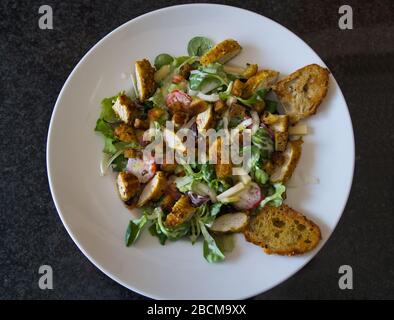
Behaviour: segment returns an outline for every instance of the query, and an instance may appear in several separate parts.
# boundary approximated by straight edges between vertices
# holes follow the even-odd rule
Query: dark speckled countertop
[[[120,286],[102,273],[84,257],[70,238],[57,215],[48,186],[45,157],[47,133],[50,117],[58,94],[69,74],[88,49],[109,32],[130,19],[158,8],[192,1],[53,1],[15,1],[1,0],[0,5],[0,121],[1,126],[0,233],[0,298],[19,299],[139,299],[143,297]],[[290,279],[255,299],[370,299],[394,298],[394,256],[393,161],[394,134],[392,127],[394,120],[394,1],[293,1],[236,1],[217,1],[242,7],[262,14],[284,25],[305,40],[327,64],[339,83],[347,101],[354,126],[356,145],[356,163],[353,185],[349,200],[339,225],[322,251],[304,268]],[[54,290],[40,290],[37,284],[39,265],[50,264],[54,271]],[[54,30],[43,31],[38,28],[38,7],[47,3],[53,7]],[[352,265],[354,276],[354,290],[339,290],[338,285],[338,269],[340,265]],[[338,29],[338,7],[343,4],[351,5],[354,13],[354,30]]]

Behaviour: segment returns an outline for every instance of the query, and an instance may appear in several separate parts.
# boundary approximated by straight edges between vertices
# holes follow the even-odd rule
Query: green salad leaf
[[[274,190],[272,194],[268,196],[263,200],[262,201],[259,206],[261,208],[267,205],[277,207],[281,205],[283,201],[283,195],[286,190],[286,187],[281,183],[274,183],[273,186]]]
[[[195,61],[195,57],[185,56],[177,56],[179,57],[175,57],[174,61],[172,63],[173,68],[179,67],[178,68],[184,64],[189,62],[193,63]]]
[[[102,107],[100,115],[100,119],[102,119],[107,122],[113,123],[118,121],[114,111],[113,111],[112,107],[119,95],[123,93],[122,92],[117,95],[112,97],[104,98],[101,103],[101,107]]]
[[[213,189],[217,194],[219,194],[225,191],[231,187],[231,186],[229,183],[222,179],[219,179],[215,178],[217,179],[212,179],[209,183],[209,187]]]
[[[267,183],[269,179],[269,175],[259,166],[256,165],[252,171],[252,177],[259,185],[263,185]]]
[[[162,66],[170,64],[174,61],[174,58],[170,55],[166,53],[162,53],[157,56],[156,57],[154,61],[154,65],[157,71],[158,70],[162,67]]]
[[[148,221],[145,215],[142,216],[142,217],[136,220],[132,221],[130,221],[125,235],[125,242],[126,246],[130,246],[131,245],[135,242],[139,235],[141,231],[147,222]]]
[[[272,114],[277,113],[277,107],[278,103],[275,101],[266,99],[264,100],[265,102],[265,111],[272,113]]]
[[[190,40],[188,44],[187,49],[189,56],[201,56],[206,52],[213,47],[213,42],[209,39],[205,37],[200,36],[196,36]]]
[[[184,223],[171,228],[166,227],[163,222],[163,212],[161,208],[159,207],[160,208],[156,208],[158,213],[157,219],[156,222],[161,233],[166,236],[169,240],[177,240],[187,235],[189,231],[190,224],[190,220]]]
[[[176,178],[175,182],[177,187],[179,191],[184,193],[188,191],[192,190],[192,185],[195,180],[193,176],[189,175],[187,175],[185,176]]]
[[[114,144],[116,141],[116,139],[108,137],[104,137],[104,146],[103,151],[104,153],[112,155],[116,153],[117,151],[117,149],[115,145]]]
[[[226,253],[232,252],[235,246],[235,239],[234,234],[230,234],[220,233],[222,234],[216,233],[218,234],[213,234],[212,236],[214,239],[218,248],[219,248],[221,252]]]
[[[158,107],[162,107],[165,106],[165,99],[163,94],[161,90],[159,89],[157,89],[153,96],[147,100],[152,102],[154,106]]]
[[[217,262],[222,261],[226,258],[225,257],[223,253],[219,248],[216,243],[214,238],[211,236],[206,228],[205,224],[201,221],[199,221],[200,229],[201,227],[201,232],[204,238],[203,249],[203,253],[204,257],[209,263],[213,263]]]
[[[252,135],[251,142],[252,140],[252,145],[258,148],[260,153],[260,158],[263,159],[269,159],[271,155],[274,150],[274,143],[270,136],[265,128],[260,128]]]
[[[189,78],[189,85],[191,90],[200,91],[204,93],[207,93],[222,86],[228,86],[230,82],[229,81],[226,74],[223,70],[223,65],[218,63],[214,63],[204,67],[202,66],[199,67],[198,70],[193,70]]]
[[[246,99],[244,99],[240,97],[236,97],[238,101],[239,101],[245,105],[250,107],[254,104],[261,101],[264,101],[264,98],[268,91],[265,89],[259,89],[261,90],[257,90],[250,98]]]
[[[117,172],[121,172],[124,171],[127,165],[127,158],[125,158],[123,154],[122,154],[115,158],[114,160],[111,165],[112,165],[112,169]]]
[[[213,222],[218,214],[219,214],[223,205],[223,203],[219,202],[217,202],[210,205],[206,203],[199,207],[197,211],[196,216],[199,221],[200,222],[204,223],[206,226],[210,227]]]
[[[158,226],[158,224],[157,223],[153,223],[148,229],[151,235],[157,237],[161,245],[165,245],[166,239],[167,241],[167,236],[164,234],[162,232]]]
[[[96,123],[95,129],[94,130],[103,134],[103,136],[108,138],[112,138],[114,137],[113,132],[114,131],[111,125],[102,118],[99,118]]]

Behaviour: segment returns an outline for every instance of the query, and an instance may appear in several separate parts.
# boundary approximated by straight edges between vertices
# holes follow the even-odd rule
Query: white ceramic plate
[[[289,189],[287,203],[316,221],[321,226],[323,239],[317,249],[306,255],[294,257],[284,257],[264,254],[261,248],[246,242],[240,234],[236,242],[236,248],[222,264],[208,264],[203,258],[201,244],[191,245],[189,241],[171,242],[162,247],[148,232],[144,232],[134,247],[124,247],[124,235],[131,213],[123,206],[115,190],[113,176],[99,177],[99,165],[103,144],[102,137],[92,132],[100,110],[101,99],[131,87],[129,75],[133,61],[146,57],[153,59],[158,53],[167,52],[174,55],[186,54],[187,42],[195,35],[205,35],[217,42],[230,37],[236,39],[242,44],[243,51],[232,63],[257,62],[260,67],[268,67],[279,71],[285,75],[305,65],[313,63],[324,64],[314,51],[294,34],[275,22],[257,14],[237,8],[219,5],[197,4],[171,7],[149,13],[128,22],[109,34],[90,50],[75,68],[67,80],[57,100],[52,117],[48,135],[47,156],[48,175],[53,198],[61,219],[70,235],[83,253],[104,273],[127,288],[150,297],[163,299],[238,299],[250,297],[270,289],[291,276],[306,264],[322,247],[333,231],[344,209],[351,186],[354,164],[354,141],[351,121],[346,103],[337,83],[331,75],[329,92],[317,114],[306,121],[313,132],[305,138],[302,157],[296,172],[309,176],[317,177],[321,183]]]

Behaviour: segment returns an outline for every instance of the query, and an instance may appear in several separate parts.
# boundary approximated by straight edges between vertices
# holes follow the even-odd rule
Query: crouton
[[[139,192],[140,184],[137,178],[132,173],[126,172],[120,172],[118,175],[117,179],[117,183],[119,194],[121,198],[124,202],[129,200]]]
[[[213,115],[212,108],[210,105],[205,111],[198,114],[196,118],[197,130],[200,132],[204,130],[206,130],[212,127],[214,119]]]
[[[262,122],[267,125],[274,131],[275,141],[275,151],[285,151],[287,143],[289,134],[288,130],[289,128],[289,115],[276,115],[266,112],[261,118]]]
[[[257,101],[257,102],[253,104],[253,109],[259,114],[263,113],[265,109],[266,105],[264,100],[260,101]]]
[[[151,122],[158,121],[156,122],[161,122],[161,121],[166,119],[167,115],[166,110],[162,108],[156,107],[154,107],[148,110],[148,120]]]
[[[229,118],[239,118],[243,119],[247,116],[245,107],[237,103],[232,103],[229,109]]]
[[[182,195],[172,208],[171,213],[167,215],[165,222],[166,226],[169,227],[174,227],[179,225],[189,220],[193,215],[196,211],[196,208],[192,206],[187,195]]]
[[[141,152],[141,151],[129,148],[127,150],[126,148],[123,154],[125,158],[138,158],[140,156]]]
[[[136,118],[134,121],[134,128],[139,129],[145,130],[149,128],[149,122],[148,120],[144,120]]]
[[[114,135],[120,140],[124,142],[130,143],[138,141],[134,131],[132,127],[124,123],[122,123],[117,127],[116,127],[114,131]]]
[[[141,194],[137,204],[138,207],[141,207],[149,201],[151,201],[158,200],[163,193],[164,190],[166,186],[166,179],[164,173],[160,171],[158,171],[155,175],[145,186]]]
[[[275,167],[273,163],[273,161],[269,160],[267,160],[263,165],[262,169],[267,173],[270,175],[273,173]],[[274,152],[273,157],[275,154]]]
[[[237,55],[241,51],[241,47],[238,42],[232,39],[226,39],[216,45],[204,54],[200,59],[201,65],[208,65],[212,63],[218,62],[222,64],[228,61]]]
[[[190,73],[193,69],[193,68],[190,64],[186,63],[182,65],[179,70],[179,75],[186,79],[188,79],[190,75]]]
[[[135,106],[131,99],[129,98],[125,95],[119,95],[116,100],[112,108],[119,119],[125,123],[130,124],[132,124],[133,121],[135,116],[136,110]]]
[[[243,98],[247,99],[248,98],[252,96],[255,91],[262,89],[270,89],[272,85],[276,82],[279,75],[279,72],[272,70],[261,70],[255,75],[251,77],[246,81],[245,86],[243,92]]]
[[[291,123],[296,123],[300,120],[316,113],[318,107],[326,95],[328,89],[329,75],[329,71],[316,64],[311,64],[298,70],[281,80],[273,86],[273,90],[278,97],[287,115],[289,115]]]
[[[209,157],[210,161],[214,162],[215,158],[215,152],[216,154],[216,158],[215,171],[217,178],[222,179],[232,176],[232,169],[233,165],[231,164],[229,151],[228,150],[226,151],[226,147],[222,150],[222,140],[219,136],[212,145],[209,150]],[[227,157],[221,153],[223,152],[228,152],[227,153]]]
[[[231,163],[227,164],[223,164],[219,163],[215,165],[215,171],[217,178],[222,179],[226,178],[232,175],[232,165]]]
[[[176,170],[177,166],[177,164],[176,163],[170,164],[172,163],[164,163],[160,165],[161,170],[168,173],[172,173]]]
[[[245,84],[241,81],[238,79],[236,79],[233,83],[231,90],[231,94],[235,96],[240,97],[242,96],[243,90],[245,86]]]
[[[272,183],[280,182],[285,183],[290,179],[296,167],[301,156],[302,146],[301,148],[303,142],[301,138],[300,140],[288,141],[286,149],[284,152],[277,152],[272,158],[274,167],[271,174],[270,179]]]
[[[221,114],[225,112],[227,109],[227,105],[224,101],[220,100],[219,100],[214,103],[214,109],[215,113]]]
[[[176,128],[185,125],[188,119],[188,114],[184,112],[180,111],[176,112],[175,112],[172,117],[172,121],[174,124]]]
[[[196,115],[206,110],[209,106],[209,104],[205,101],[201,99],[197,98],[193,98],[193,99],[187,111],[191,115]]]
[[[146,58],[140,61],[136,61],[135,65],[135,69],[137,85],[139,97],[139,101],[143,102],[149,98],[156,90],[156,83],[154,79],[155,77],[155,68],[152,67],[150,63]]]
[[[308,219],[300,213],[284,204],[279,207],[266,206],[255,216],[251,218],[249,223],[244,232],[246,240],[262,247],[267,254],[292,255],[298,255],[313,250],[317,245],[321,238],[321,233],[319,228],[315,223]]]

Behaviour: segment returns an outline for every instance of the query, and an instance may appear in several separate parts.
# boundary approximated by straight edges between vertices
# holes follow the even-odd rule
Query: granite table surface
[[[54,207],[48,184],[46,168],[46,144],[49,121],[57,96],[69,74],[87,51],[106,34],[130,19],[159,8],[194,1],[132,0],[106,1],[17,1],[1,0],[0,5],[0,123],[1,127],[0,186],[0,299],[143,299],[146,298],[121,286],[99,271],[79,250],[65,230]],[[394,84],[394,1],[325,1],[295,0],[239,1],[215,1],[248,9],[272,19],[287,27],[310,45],[326,63],[340,85],[349,107],[355,134],[356,156],[353,186],[345,211],[335,231],[321,252],[299,272],[288,280],[267,292],[259,295],[253,299],[394,299],[394,212],[393,208]],[[54,274],[54,290],[40,290],[37,284],[39,265],[51,264]],[[54,30],[41,30],[38,26],[38,9],[43,3],[53,7]],[[350,265],[353,269],[353,290],[340,290],[338,286],[338,269],[340,265]],[[338,26],[338,9],[345,3],[353,8],[353,30],[341,30]]]

